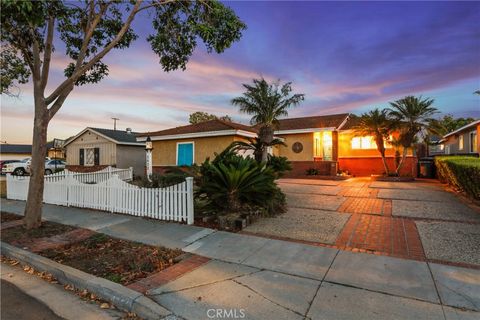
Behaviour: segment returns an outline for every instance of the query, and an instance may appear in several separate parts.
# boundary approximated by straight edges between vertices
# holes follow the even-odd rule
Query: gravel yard
[[[475,224],[458,223],[450,222],[425,222],[417,221],[416,223],[422,242],[425,253],[428,259],[433,259],[454,262],[480,265],[480,226]]]
[[[301,208],[316,209],[323,210],[336,211],[345,200],[345,198],[340,196],[319,195],[305,194],[291,193],[287,193],[287,204],[289,208]]]
[[[395,216],[401,216],[417,218],[423,218],[445,220],[467,221],[480,222],[480,214],[467,206],[459,202],[439,202],[419,201],[397,200],[393,200],[393,205],[392,214]]]
[[[245,229],[245,231],[268,235],[322,243],[333,244],[350,216],[350,214],[341,214],[334,212],[301,208],[290,208],[286,214],[271,218],[264,218]]]

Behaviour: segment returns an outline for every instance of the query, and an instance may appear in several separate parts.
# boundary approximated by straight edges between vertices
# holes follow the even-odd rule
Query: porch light
[[[147,136],[145,147],[146,152],[147,151],[149,151],[153,150],[153,146],[152,141],[150,137],[151,136]]]

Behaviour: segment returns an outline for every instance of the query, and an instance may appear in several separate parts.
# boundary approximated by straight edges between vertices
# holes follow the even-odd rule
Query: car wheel
[[[49,175],[53,173],[52,170],[48,169],[45,170],[45,175]]]
[[[14,170],[13,174],[19,176],[24,176],[25,174],[25,170],[22,168],[18,168]]]

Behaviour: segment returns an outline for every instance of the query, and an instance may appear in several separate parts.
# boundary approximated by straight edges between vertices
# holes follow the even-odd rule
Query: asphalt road
[[[55,314],[45,305],[34,298],[26,294],[9,282],[2,279],[1,282],[1,298],[0,302],[1,318],[3,320],[64,320]]]

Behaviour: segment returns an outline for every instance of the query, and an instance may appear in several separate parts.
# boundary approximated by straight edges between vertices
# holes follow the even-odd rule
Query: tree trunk
[[[389,176],[389,171],[385,156],[385,150],[383,137],[381,135],[379,136],[377,135],[375,139],[376,139],[377,148],[380,154],[381,154],[381,158],[384,166],[386,176]]]
[[[261,161],[263,162],[267,162],[268,160],[268,147],[272,145],[271,144],[273,140],[274,134],[273,128],[269,126],[262,126],[259,131],[259,135],[258,138],[261,143],[262,147],[262,156]]]
[[[24,214],[24,223],[27,229],[38,228],[41,224],[43,195],[44,187],[44,178],[46,150],[47,132],[49,120],[47,108],[42,98],[35,97],[35,111],[32,147],[32,157],[30,165],[30,178],[27,201]]]
[[[407,147],[403,147],[403,152],[402,157],[397,167],[396,171],[396,175],[399,176],[400,176],[400,171],[404,163],[408,152],[408,148]]]

